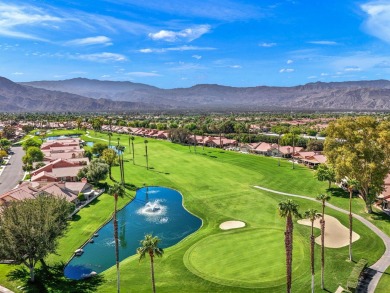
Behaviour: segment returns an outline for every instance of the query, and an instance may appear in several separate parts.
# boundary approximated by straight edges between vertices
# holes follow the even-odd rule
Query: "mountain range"
[[[81,78],[57,81],[37,81],[16,83],[0,76],[0,111],[24,112],[29,111],[62,112],[66,111],[89,112],[132,111],[136,112],[157,111],[248,111],[280,109],[291,110],[297,109],[317,110],[390,110],[390,81],[386,80],[335,82],[326,83],[322,82],[309,83],[304,85],[289,87],[260,86],[254,87],[234,87],[211,84],[201,84],[186,88],[163,89],[145,84],[122,81],[104,81]]]

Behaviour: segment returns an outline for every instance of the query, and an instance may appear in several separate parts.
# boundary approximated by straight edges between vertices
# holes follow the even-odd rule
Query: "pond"
[[[46,137],[46,140],[56,140],[61,139],[74,138],[78,138],[81,136],[79,135],[71,135],[67,136],[64,135],[60,136],[50,136]]]
[[[118,212],[119,251],[120,261],[136,253],[136,248],[140,246],[140,242],[146,234],[151,233],[161,239],[160,248],[166,248],[174,245],[200,228],[202,224],[201,220],[187,211],[182,204],[182,197],[180,193],[171,189],[160,187],[146,187],[138,190],[135,199]],[[100,273],[109,268],[115,265],[115,248],[113,226],[113,221],[111,220],[100,229],[97,233],[93,243],[88,243],[83,247],[84,253],[80,256],[74,256],[66,266],[63,274],[68,278],[77,280],[85,277],[93,272]]]

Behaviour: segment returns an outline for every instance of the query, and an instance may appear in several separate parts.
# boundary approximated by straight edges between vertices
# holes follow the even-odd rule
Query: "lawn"
[[[176,245],[167,249],[163,258],[156,260],[156,284],[158,292],[285,292],[285,273],[283,236],[285,223],[277,214],[277,204],[286,197],[253,188],[254,184],[277,190],[314,197],[327,189],[327,183],[315,181],[312,170],[297,165],[293,171],[289,162],[282,160],[281,166],[277,167],[277,160],[272,158],[241,154],[213,149],[197,147],[197,150],[163,141],[148,139],[149,165],[152,169],[146,170],[144,138],[135,137],[135,165],[128,148],[128,136],[113,135],[112,141],[116,142],[118,137],[127,148],[125,152],[125,173],[126,181],[140,187],[144,184],[170,187],[178,190],[183,194],[185,207],[203,220],[202,228]],[[107,195],[103,195],[88,207],[82,210],[71,224],[66,236],[60,240],[58,255],[49,257],[48,263],[55,264],[68,261],[73,251],[88,239],[98,227],[110,218],[113,208],[113,200]],[[310,228],[295,223],[294,238],[294,251],[293,292],[307,291],[310,286],[309,240]],[[135,255],[121,262],[121,285],[124,292],[147,292],[151,290],[150,279],[150,270],[148,260],[139,263]],[[326,249],[326,288],[333,293],[340,284],[345,284],[354,263],[347,262],[348,247],[338,249]],[[363,237],[353,245],[354,262],[363,257],[368,259],[370,264],[376,261],[384,251],[384,246],[380,239],[363,225],[355,221],[354,230]],[[102,274],[103,279],[99,285],[98,292],[114,292],[116,284],[116,273],[113,266]],[[218,227],[221,222],[234,219],[242,220],[248,225],[244,228],[228,231],[221,231]],[[4,276],[11,268],[7,266],[0,266],[0,282],[13,289],[21,283],[9,280]],[[320,268],[319,255],[320,249],[316,244],[316,290],[320,291],[319,284]],[[312,207],[320,210],[320,204],[297,199],[302,211]],[[328,209],[327,213],[338,218],[345,225],[349,224],[347,216]],[[349,199],[340,196],[332,199],[333,204],[345,207]],[[361,209],[361,199],[354,199],[354,211]],[[134,193],[130,192],[128,197],[120,200],[120,206],[124,206]],[[113,167],[113,176],[119,179],[119,167]],[[97,133],[96,138],[107,139],[107,135]],[[94,141],[90,138],[83,137],[86,141]],[[56,291],[51,286],[48,291]],[[385,227],[387,223],[377,225]],[[384,220],[374,220],[380,223]],[[96,137],[92,131],[91,136]]]

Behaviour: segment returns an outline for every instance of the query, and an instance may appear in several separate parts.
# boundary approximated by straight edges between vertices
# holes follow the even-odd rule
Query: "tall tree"
[[[390,171],[390,122],[386,121],[380,121],[374,117],[362,117],[353,118],[342,118],[330,123],[327,129],[327,135],[324,147],[325,154],[329,163],[334,167],[336,174],[336,179],[339,181],[346,177],[354,178],[359,181],[359,193],[365,202],[367,212],[372,214],[372,209],[371,205],[376,195],[383,191],[384,187],[384,179]]]
[[[114,211],[113,215],[114,229],[115,251],[116,262],[117,278],[117,292],[119,293],[120,291],[120,279],[119,260],[119,243],[118,230],[117,211],[117,207],[118,197],[124,198],[125,192],[124,186],[118,183],[115,183],[109,190],[109,194],[113,196],[114,198]]]
[[[317,210],[313,209],[308,209],[304,214],[304,218],[309,219],[311,223],[311,228],[310,245],[311,265],[311,289],[312,293],[314,293],[314,278],[315,274],[314,261],[314,248],[315,244],[314,229],[314,221],[321,216],[318,214]]]
[[[108,145],[106,143],[98,142],[96,143],[94,143],[91,150],[93,154],[95,154],[99,157],[101,156],[104,150],[108,148]]]
[[[154,267],[154,257],[156,256],[161,258],[164,252],[163,249],[159,248],[158,245],[160,241],[160,239],[156,236],[152,237],[154,236],[152,234],[148,234],[146,235],[145,235],[144,239],[140,241],[141,247],[137,248],[137,252],[139,255],[139,261],[140,261],[145,258],[146,254],[149,254],[150,258],[151,267],[151,271],[152,287],[154,293],[156,292],[155,284]]]
[[[321,289],[324,289],[324,277],[325,259],[325,248],[324,244],[325,238],[325,210],[326,202],[330,200],[330,196],[326,194],[321,194],[316,197],[317,200],[321,201],[322,205],[322,211],[320,223],[321,227]]]
[[[326,164],[319,164],[315,173],[315,177],[320,181],[328,181],[329,187],[328,187],[330,190],[332,182],[335,182],[336,178],[336,176],[335,171],[333,167]]]
[[[39,147],[37,147],[31,146],[33,147],[29,147],[26,152],[26,155],[23,156],[22,160],[24,164],[31,164],[34,162],[39,162],[43,161],[44,155],[42,151],[41,151]]]
[[[280,216],[286,219],[285,242],[286,257],[287,285],[287,293],[291,292],[292,277],[293,245],[293,217],[300,218],[299,209],[298,211],[299,205],[292,200],[288,199],[288,200],[280,202],[278,206],[279,208],[279,212]]]
[[[108,132],[108,139],[109,137],[108,144],[109,149],[111,146],[111,138],[113,134],[111,133],[113,132]]]
[[[147,171],[148,169],[148,146],[147,148],[148,141],[146,140],[144,140],[145,148],[146,165]]]
[[[118,158],[117,152],[114,149],[108,148],[104,150],[103,151],[102,156],[101,158],[108,164],[109,168],[109,178],[112,180],[114,180],[112,176],[112,171],[111,173],[112,167]]]
[[[292,137],[293,150],[292,153],[293,153],[292,160],[292,169],[295,169],[294,158],[295,150],[296,140],[296,136],[298,136],[301,132],[299,128],[298,127],[294,127],[291,129]]]
[[[353,225],[352,206],[352,198],[354,190],[358,187],[359,182],[356,179],[348,178],[346,181],[348,192],[349,190],[349,260],[352,261],[352,237],[353,229],[352,231]]]
[[[74,208],[72,204],[68,203],[66,199],[43,193],[35,199],[26,199],[22,201],[15,201],[3,206],[0,215],[0,259],[11,259],[22,263],[27,266],[30,271],[30,279],[33,283],[35,279],[35,267],[38,261],[43,259],[48,255],[55,252],[58,245],[58,240],[64,233],[68,225],[68,219],[69,215]]]
[[[104,160],[100,159],[95,159],[90,162],[90,164],[84,167],[78,172],[77,177],[79,180],[85,177],[90,182],[98,183],[101,180],[105,180],[109,171],[109,167],[107,163]]]
[[[131,140],[132,152],[133,166],[135,164],[134,151],[134,138],[135,140],[134,136],[131,136]]]

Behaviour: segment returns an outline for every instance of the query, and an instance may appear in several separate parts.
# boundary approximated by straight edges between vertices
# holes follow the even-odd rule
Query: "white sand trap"
[[[325,239],[324,243],[325,247],[334,248],[340,248],[349,245],[349,229],[340,223],[338,219],[328,215],[325,215]],[[311,226],[311,223],[309,219],[304,219],[297,222],[304,225]],[[357,241],[360,237],[360,235],[354,232],[352,234],[352,242]],[[320,229],[320,219],[316,219],[314,222],[314,227]],[[314,240],[317,244],[321,245],[321,236],[319,236]]]
[[[219,227],[220,229],[225,230],[235,229],[245,227],[246,224],[244,222],[240,221],[228,221],[221,223]]]

